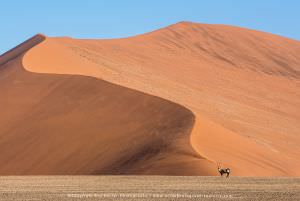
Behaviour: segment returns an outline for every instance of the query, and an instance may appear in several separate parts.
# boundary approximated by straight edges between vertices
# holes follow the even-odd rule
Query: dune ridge
[[[300,98],[299,89],[300,42],[271,34],[242,28],[222,25],[211,25],[186,22],[182,22],[153,32],[123,39],[102,40],[62,38],[47,38],[27,52],[21,60],[24,70],[34,73],[70,75],[94,77],[124,87],[168,100],[187,108],[194,114],[195,119],[192,127],[189,139],[179,140],[173,144],[181,148],[188,149],[191,157],[183,160],[178,153],[169,155],[162,160],[156,155],[147,164],[156,164],[151,167],[137,168],[143,165],[143,161],[135,163],[136,169],[135,174],[144,174],[146,169],[150,170],[149,174],[163,174],[167,172],[172,175],[216,175],[214,162],[220,162],[224,165],[232,168],[234,176],[299,176],[300,163],[298,156],[300,152],[299,143]],[[177,161],[182,161],[181,165],[186,164],[177,168]]]
[[[19,45],[12,49],[8,51],[1,55],[0,60],[0,66],[17,57],[30,49],[36,45],[42,42],[46,38],[45,36],[41,34],[38,34],[25,41]]]

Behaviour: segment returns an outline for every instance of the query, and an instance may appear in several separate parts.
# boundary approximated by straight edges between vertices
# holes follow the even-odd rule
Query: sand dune
[[[47,37],[37,45],[32,38],[32,50],[24,47],[22,56],[19,51],[13,50],[12,55],[2,63],[0,70],[0,103],[5,110],[0,117],[0,148],[2,152],[0,174],[158,174],[181,175],[216,175],[215,163],[219,162],[233,169],[233,175],[244,176],[300,176],[300,159],[299,161],[300,101],[299,79],[300,75],[300,42],[271,34],[235,27],[220,25],[209,25],[186,22],[182,22],[150,33],[124,39],[98,40]]]
[[[189,145],[189,137],[194,121],[194,115],[187,109],[169,101],[106,82],[98,79],[75,75],[56,75],[31,73],[24,70],[21,63],[23,57],[21,56],[1,67],[0,88],[2,97],[0,103],[3,108],[1,112],[0,141],[1,152],[0,161],[0,174],[5,175],[32,174],[152,174],[181,174],[185,175],[202,174],[214,174],[210,169],[213,165],[200,157]],[[193,166],[211,166],[207,169],[193,169]]]

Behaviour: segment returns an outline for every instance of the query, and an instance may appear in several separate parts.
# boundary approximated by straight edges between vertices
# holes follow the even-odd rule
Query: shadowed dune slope
[[[219,162],[233,169],[233,175],[248,176],[291,176],[300,175],[299,145],[300,141],[300,90],[299,84],[300,56],[300,42],[275,35],[241,28],[222,25],[212,25],[182,22],[153,32],[124,39],[101,40],[75,39],[66,37],[60,38],[48,38],[42,43],[35,47],[26,54],[23,61],[24,67],[29,71],[43,73],[68,74],[78,74],[96,77],[113,83],[167,99],[187,107],[194,113],[196,117],[190,140],[192,147],[201,155],[212,161]]]
[[[0,103],[1,107],[0,124],[0,175],[64,174],[153,174],[176,175],[215,175],[212,170],[214,164],[199,156],[191,147],[189,141],[190,132],[194,123],[194,115],[187,109],[175,103],[101,80],[89,77],[76,75],[60,75],[31,73],[25,70],[22,65],[22,54],[0,66]]]

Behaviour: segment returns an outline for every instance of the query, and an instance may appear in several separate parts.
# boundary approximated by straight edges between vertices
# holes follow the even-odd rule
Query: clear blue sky
[[[0,3],[0,54],[17,45],[36,33],[43,33],[49,36],[68,36],[80,38],[108,38],[125,37],[142,33],[157,29],[180,21],[189,21],[205,23],[235,25],[270,32],[281,35],[300,40],[300,1],[296,0],[7,0]]]

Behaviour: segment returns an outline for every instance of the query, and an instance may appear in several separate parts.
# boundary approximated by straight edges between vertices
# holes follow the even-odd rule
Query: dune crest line
[[[6,52],[0,56],[0,66],[13,59],[24,53],[33,47],[45,40],[46,38],[45,36],[41,34],[38,34],[30,38],[14,48]]]

